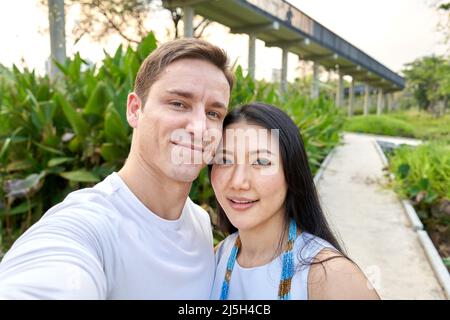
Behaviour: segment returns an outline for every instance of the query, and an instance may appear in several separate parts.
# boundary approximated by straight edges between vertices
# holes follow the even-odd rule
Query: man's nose
[[[194,140],[195,143],[199,142],[201,143],[202,142],[204,133],[206,129],[206,121],[207,119],[204,110],[195,110],[191,115],[189,119],[189,121],[186,127],[186,130],[193,136]],[[202,109],[204,108],[200,108],[198,109]]]

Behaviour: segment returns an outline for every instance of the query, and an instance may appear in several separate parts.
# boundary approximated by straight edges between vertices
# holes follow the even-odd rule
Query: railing
[[[404,86],[404,79],[400,76],[383,65],[365,53],[308,16],[294,6],[283,0],[243,0],[246,2],[266,12],[297,29],[305,34],[310,36],[312,40],[345,58],[350,60],[356,64],[400,86]]]
[[[276,0],[247,0],[245,1],[263,10],[297,28],[309,35],[313,36],[313,28],[314,20],[312,19],[292,5],[284,1]]]

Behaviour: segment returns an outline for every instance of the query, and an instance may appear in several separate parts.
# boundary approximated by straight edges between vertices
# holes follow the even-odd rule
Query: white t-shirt
[[[128,188],[116,172],[94,187],[72,192],[64,201],[50,209],[42,218],[19,238],[4,257],[0,265],[0,299],[204,299],[208,299],[212,288],[215,266],[211,225],[208,213],[188,198],[179,220],[165,220],[148,210]]]
[[[282,268],[282,261],[281,256],[262,266],[247,268],[241,267],[236,259],[232,273],[229,286],[228,300],[277,300]],[[296,271],[292,279],[291,286],[291,300],[308,300],[308,276],[310,267],[309,262],[324,248],[334,248],[331,244],[320,238],[312,235],[306,232],[302,232],[295,241],[294,246],[294,263],[296,267]],[[216,300],[220,299],[221,291],[224,278],[229,257],[238,233],[236,232],[226,238],[219,247],[216,253],[216,260],[217,268],[212,292],[211,299]]]

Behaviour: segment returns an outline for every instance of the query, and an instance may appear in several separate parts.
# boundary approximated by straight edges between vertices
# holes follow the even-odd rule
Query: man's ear
[[[129,124],[132,128],[136,128],[138,124],[139,114],[142,104],[141,100],[135,92],[132,92],[128,94],[127,103],[127,120]]]

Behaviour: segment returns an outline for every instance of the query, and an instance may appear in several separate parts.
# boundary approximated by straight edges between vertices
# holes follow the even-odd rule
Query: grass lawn
[[[450,113],[439,118],[435,118],[426,112],[414,110],[407,111],[400,111],[381,115],[357,116],[346,119],[344,126],[345,131],[369,133],[392,136],[410,137],[425,140],[439,140],[450,144]]]

